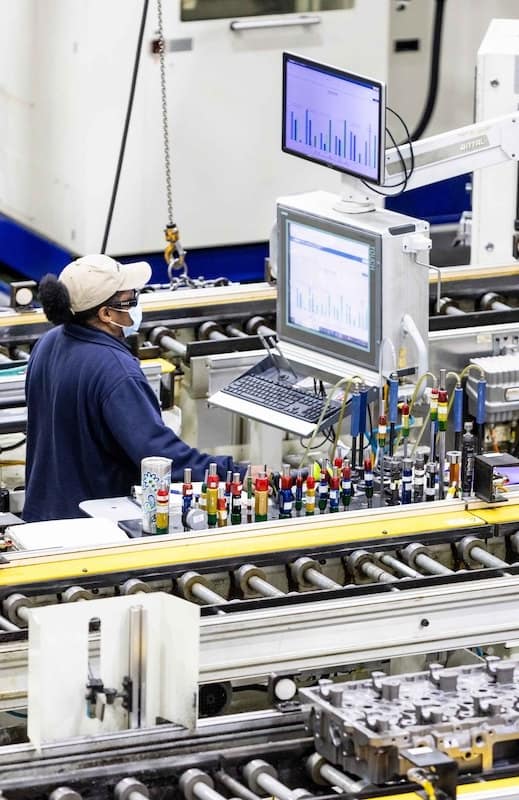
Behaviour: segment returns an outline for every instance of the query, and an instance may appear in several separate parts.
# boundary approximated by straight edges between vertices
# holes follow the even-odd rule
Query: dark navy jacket
[[[173,459],[173,481],[182,480],[184,467],[191,466],[194,480],[202,480],[209,462],[217,461],[220,477],[234,467],[230,458],[210,456],[188,446],[163,423],[158,402],[139,364],[123,341],[90,327],[70,324],[52,329],[36,344],[29,361],[26,389],[28,410],[26,496],[23,517],[26,522],[81,516],[78,503],[84,500],[128,495],[132,484],[140,484],[140,464],[142,457],[163,456]]]

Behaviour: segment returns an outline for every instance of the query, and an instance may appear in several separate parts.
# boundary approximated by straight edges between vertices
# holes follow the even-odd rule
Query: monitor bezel
[[[334,170],[342,174],[346,174],[374,185],[381,186],[385,183],[386,101],[386,83],[361,74],[348,71],[289,52],[283,52],[282,106],[282,151],[289,154]],[[286,139],[287,117],[287,65],[289,61],[314,68],[340,78],[344,78],[375,87],[380,91],[379,115],[379,130],[378,167],[376,179],[359,173],[317,157],[313,157],[301,153],[287,145]]]
[[[277,333],[280,340],[306,349],[374,371],[378,370],[382,325],[382,237],[380,233],[356,227],[348,223],[326,218],[309,212],[278,205],[277,219],[278,241],[277,272]],[[288,226],[290,222],[306,225],[332,234],[362,242],[373,246],[375,255],[370,277],[370,350],[364,350],[342,341],[330,339],[321,334],[301,329],[289,322],[288,304],[290,267],[288,249]]]

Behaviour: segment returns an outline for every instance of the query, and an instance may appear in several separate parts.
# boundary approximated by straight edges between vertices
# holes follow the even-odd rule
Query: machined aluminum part
[[[460,771],[487,771],[519,745],[519,670],[515,661],[488,657],[486,663],[446,669],[439,664],[431,664],[429,671],[391,676],[376,671],[366,680],[337,683],[324,682],[316,687],[299,690],[303,701],[309,703],[306,713],[308,731],[314,738],[317,752],[333,765],[372,783],[379,784],[405,776],[409,765],[404,753],[412,748],[426,752],[438,751],[456,761]]]
[[[487,424],[510,420],[517,416],[519,408],[519,353],[515,353],[477,358],[472,358],[470,363],[482,369],[484,372],[487,383],[485,401],[485,419]],[[477,390],[478,378],[470,372],[467,381],[467,392],[469,413],[475,414],[477,407]]]

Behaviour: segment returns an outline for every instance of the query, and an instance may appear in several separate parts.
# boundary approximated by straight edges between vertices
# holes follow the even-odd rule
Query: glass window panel
[[[355,0],[181,0],[181,21],[190,21],[237,17],[271,15],[290,13],[305,13],[350,8]]]

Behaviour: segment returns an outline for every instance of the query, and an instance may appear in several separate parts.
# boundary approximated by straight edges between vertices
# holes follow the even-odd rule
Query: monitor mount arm
[[[497,165],[512,160],[519,160],[519,114],[517,112],[470,125],[413,142],[414,169],[407,182],[405,191],[430,184],[481,168]],[[370,185],[348,175],[343,175],[344,190],[340,201],[335,208],[345,213],[358,213],[373,210],[380,195],[370,189]],[[373,187],[388,196],[400,194],[405,181],[405,175],[401,158],[396,148],[386,149],[385,186]],[[408,174],[411,168],[411,149],[408,143],[399,147]]]

